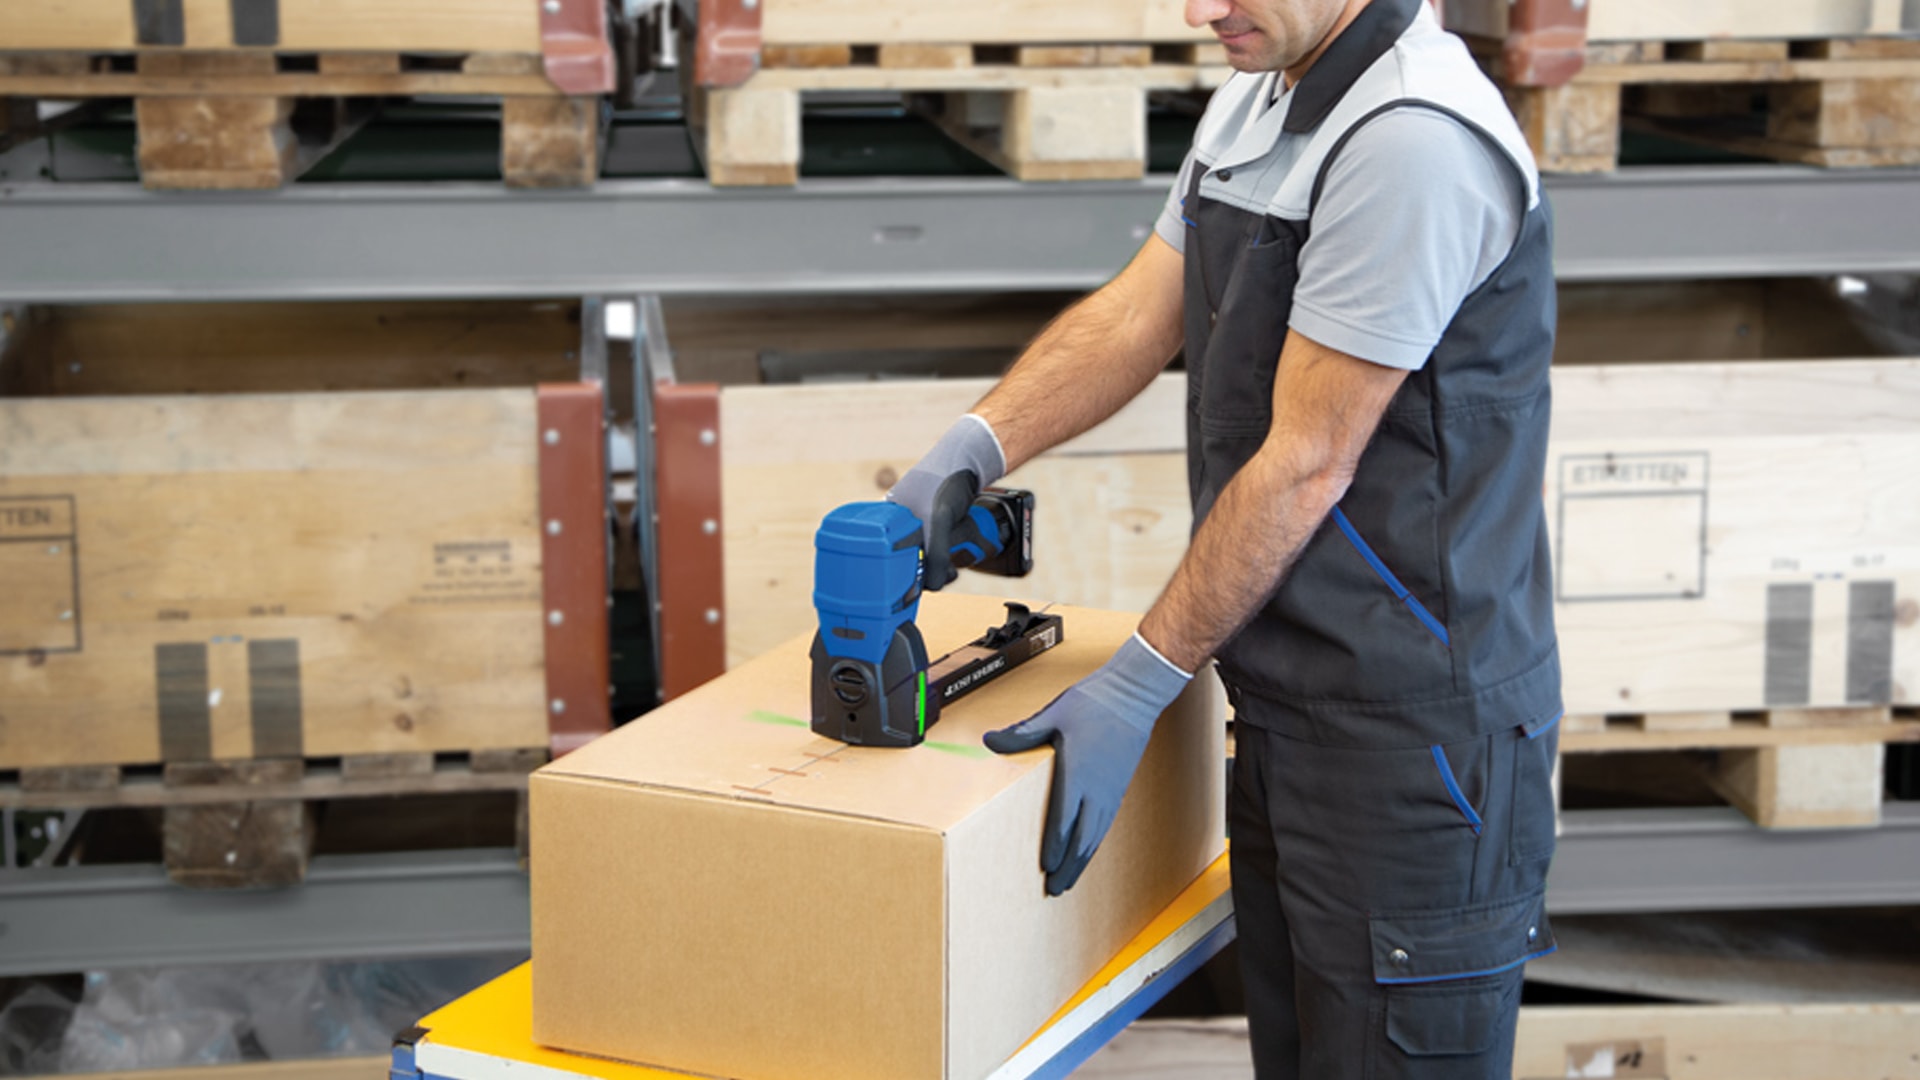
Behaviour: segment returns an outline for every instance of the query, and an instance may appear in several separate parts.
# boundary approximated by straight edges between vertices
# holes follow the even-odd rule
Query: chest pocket
[[[1306,222],[1294,223],[1199,198],[1197,181],[1188,194],[1190,251],[1186,317],[1190,431],[1195,469],[1196,528],[1224,485],[1253,456],[1269,432],[1277,362],[1287,334],[1293,295],[1298,283],[1298,257],[1306,236]]]

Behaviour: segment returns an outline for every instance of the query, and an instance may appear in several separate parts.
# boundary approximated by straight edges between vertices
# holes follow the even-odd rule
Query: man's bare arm
[[[1032,342],[1002,380],[973,410],[990,424],[1001,445],[1008,473],[1042,452],[1094,427],[1139,394],[1178,352],[1182,336],[1183,256],[1154,234],[1117,277],[1061,314]]]
[[[1406,372],[1363,361],[1290,332],[1282,349],[1275,380],[1272,426],[1264,445],[1224,488],[1169,584],[1141,624],[1140,635],[1170,661],[1186,671],[1197,671],[1271,596],[1302,549],[1346,491],[1360,457]]]

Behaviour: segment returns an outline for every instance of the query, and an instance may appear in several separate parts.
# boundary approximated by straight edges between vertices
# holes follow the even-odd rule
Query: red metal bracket
[[[1508,85],[1550,87],[1564,85],[1582,70],[1585,60],[1588,17],[1586,0],[1516,0],[1509,8],[1509,26],[1502,53],[1504,80]]]
[[[609,523],[607,517],[605,406],[602,386],[591,383],[541,384],[537,390],[540,525],[542,540],[543,610],[548,718],[552,753],[557,757],[610,730]]]
[[[723,673],[726,667],[721,519],[721,464],[719,440],[719,390],[715,384],[679,384],[660,382],[654,388],[657,583],[659,619],[660,686],[664,699],[671,699]]]
[[[615,62],[611,45],[604,0],[533,0],[539,4],[545,72],[550,81],[565,94],[578,96],[607,93],[615,88]]]
[[[695,34],[693,75],[696,86],[712,88],[734,87],[744,83],[758,71],[762,42],[761,7],[767,0],[698,0]]]

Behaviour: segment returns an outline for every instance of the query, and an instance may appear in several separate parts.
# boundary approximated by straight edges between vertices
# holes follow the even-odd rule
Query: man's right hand
[[[1005,468],[1003,453],[990,426],[978,415],[968,414],[960,418],[932,449],[888,491],[888,500],[908,508],[921,523],[925,564],[922,588],[936,592],[958,576],[949,558],[953,532],[963,521],[980,490],[1001,478]]]

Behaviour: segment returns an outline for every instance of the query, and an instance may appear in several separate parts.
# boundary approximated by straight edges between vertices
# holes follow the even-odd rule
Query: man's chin
[[[1251,42],[1244,44],[1230,44],[1221,42],[1226,51],[1226,60],[1228,65],[1237,71],[1244,73],[1263,73],[1275,70],[1281,66],[1274,58],[1260,51],[1250,47]]]

